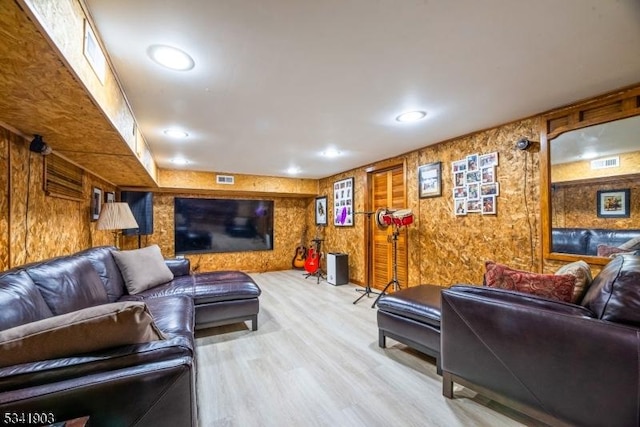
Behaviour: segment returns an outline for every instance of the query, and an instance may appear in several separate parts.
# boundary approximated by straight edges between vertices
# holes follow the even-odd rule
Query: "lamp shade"
[[[117,230],[134,228],[138,228],[138,225],[127,203],[123,202],[111,202],[109,203],[104,203],[99,216],[96,229],[101,230]]]

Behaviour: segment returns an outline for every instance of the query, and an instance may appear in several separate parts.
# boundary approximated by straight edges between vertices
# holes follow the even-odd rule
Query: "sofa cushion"
[[[640,257],[632,255],[622,255],[609,262],[594,279],[581,304],[596,314],[597,318],[610,321],[640,326]]]
[[[599,244],[597,247],[597,256],[602,257],[611,257],[612,255],[621,253],[630,252],[630,251],[625,250],[615,246],[612,246],[604,244]]]
[[[572,303],[577,303],[582,299],[593,279],[589,265],[584,261],[580,260],[561,267],[554,273],[557,275],[563,275],[570,274],[574,276],[575,280],[573,292],[571,300]]]
[[[0,361],[0,367],[8,366],[37,361],[59,358],[71,355],[93,352],[119,346],[143,343],[165,338],[153,322],[152,317],[143,302],[121,302],[101,305],[29,323],[0,332],[0,351],[4,355]]]
[[[155,286],[171,281],[175,277],[165,263],[158,245],[152,245],[141,249],[125,251],[113,251],[112,254],[122,274],[127,289],[130,294],[136,294]]]
[[[72,257],[60,257],[26,267],[26,271],[35,283],[48,306],[55,315],[63,314],[108,302],[107,294],[101,280],[89,260]]]
[[[569,274],[565,275],[544,274],[540,274],[517,270],[512,269],[504,265],[496,263],[488,260],[485,264],[486,268],[485,281],[486,286],[503,289],[513,290],[540,296],[545,298],[568,302],[571,301],[575,284],[575,276]]]
[[[53,316],[53,314],[47,305],[35,284],[27,273],[23,270],[12,270],[0,274],[0,311],[0,330],[4,330],[27,323],[32,322]]]
[[[124,282],[120,271],[110,252],[117,250],[114,246],[103,246],[88,249],[75,254],[74,257],[84,258],[90,261],[92,265],[98,274],[105,288],[109,302],[116,302],[120,297],[126,293]]]

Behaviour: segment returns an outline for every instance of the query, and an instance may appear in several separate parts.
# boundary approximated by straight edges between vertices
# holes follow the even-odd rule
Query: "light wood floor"
[[[302,272],[292,270],[251,275],[262,290],[260,300],[259,331],[251,332],[247,323],[199,331],[197,335],[197,389],[200,426],[262,426],[445,426],[537,426],[541,424],[459,386],[455,387],[456,399],[448,400],[441,395],[441,377],[437,375],[433,359],[388,338],[386,350],[379,348],[377,340],[376,309],[371,308],[375,295],[352,304],[359,295],[354,285],[331,286],[325,280],[316,285],[316,278],[304,279]]]

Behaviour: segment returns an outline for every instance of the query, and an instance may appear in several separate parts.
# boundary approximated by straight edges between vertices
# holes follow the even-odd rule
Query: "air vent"
[[[233,185],[234,183],[234,178],[233,176],[225,175],[216,175],[216,182],[219,184]]]
[[[596,169],[615,168],[620,166],[620,158],[617,156],[613,157],[605,158],[593,160],[591,162],[591,169]]]

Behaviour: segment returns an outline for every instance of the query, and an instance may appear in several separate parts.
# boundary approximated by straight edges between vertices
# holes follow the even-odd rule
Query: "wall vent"
[[[591,161],[591,169],[595,170],[596,169],[615,168],[620,166],[620,160],[619,156],[614,156],[616,157],[612,157],[597,159]]]
[[[216,182],[219,184],[233,185],[234,183],[234,177],[229,175],[216,175]]]

